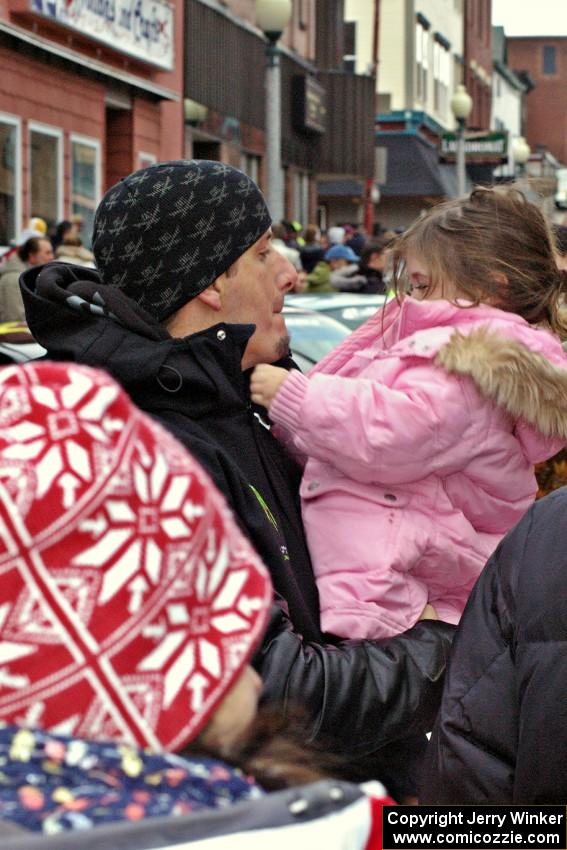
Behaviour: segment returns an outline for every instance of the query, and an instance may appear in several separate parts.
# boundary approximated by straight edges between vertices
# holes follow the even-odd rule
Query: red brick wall
[[[509,38],[507,42],[508,54],[508,64],[514,71],[528,70],[536,84],[535,89],[528,94],[526,104],[527,123],[525,135],[533,151],[539,145],[544,145],[563,163],[567,163],[567,38]],[[546,76],[543,72],[543,49],[545,45],[556,46],[556,74]]]
[[[105,124],[104,101],[104,87],[100,84],[33,60],[0,47],[0,110],[20,118],[22,135],[22,158],[23,222],[29,217],[28,200],[28,122],[33,121],[50,125],[64,130],[64,211],[68,212],[70,179],[70,152],[69,133],[75,133],[99,140],[103,145]]]
[[[484,71],[486,75],[492,75],[493,65],[492,46],[491,11],[491,0],[466,0],[465,7],[465,54],[464,83],[473,100],[473,110],[467,122],[469,127],[477,129],[489,129],[491,114],[491,86],[480,78],[475,69],[471,68],[471,62]]]

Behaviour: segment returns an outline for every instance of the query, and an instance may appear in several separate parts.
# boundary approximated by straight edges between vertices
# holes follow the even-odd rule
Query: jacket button
[[[307,811],[309,807],[307,800],[302,798],[298,798],[290,803],[288,807],[289,810],[292,815],[297,816]]]
[[[221,329],[219,330],[218,330],[216,335],[218,340],[223,342],[226,338],[226,331],[222,329]]]
[[[319,486],[319,482],[317,481],[311,481],[308,485],[307,489],[312,492],[316,490]]]
[[[386,493],[385,495],[384,493],[384,498],[389,501],[393,502],[397,501],[397,497],[393,494],[391,493]]]

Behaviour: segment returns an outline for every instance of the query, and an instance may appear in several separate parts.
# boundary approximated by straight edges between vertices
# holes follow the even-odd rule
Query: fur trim
[[[473,380],[481,395],[507,411],[514,420],[522,418],[546,437],[558,437],[567,441],[567,369],[554,366],[543,356],[530,350],[517,341],[501,337],[485,328],[479,328],[466,335],[455,332],[448,343],[440,349],[434,362],[450,373],[467,376]]]

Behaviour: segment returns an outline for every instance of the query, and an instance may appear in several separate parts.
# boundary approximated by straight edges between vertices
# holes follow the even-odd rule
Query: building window
[[[416,86],[417,100],[426,103],[428,90],[429,44],[429,35],[428,30],[419,20],[416,24]]]
[[[8,245],[19,236],[21,213],[21,195],[20,178],[21,172],[20,149],[20,124],[18,118],[0,114],[0,245]]]
[[[302,227],[306,227],[309,222],[309,177],[308,173],[299,171],[294,173],[294,197],[293,220],[301,223]]]
[[[256,183],[258,183],[259,175],[260,157],[255,155],[242,152],[240,162],[240,169],[252,179]]]
[[[32,217],[38,216],[44,219],[49,227],[54,227],[63,217],[62,192],[62,181],[63,177],[62,154],[63,135],[61,130],[33,123],[29,123],[29,184],[30,212]]]
[[[99,200],[100,194],[100,143],[96,140],[75,136],[71,136],[71,214],[79,214],[83,217],[82,238],[89,246],[93,228],[95,210]]]
[[[435,39],[433,47],[433,65],[434,87],[434,109],[440,116],[445,116],[448,106],[448,95],[450,88],[451,60],[451,55],[449,49]]]
[[[550,75],[556,74],[556,50],[555,46],[549,45],[544,45],[543,50],[543,74]]]
[[[356,21],[345,21],[343,25],[344,41],[343,70],[353,73],[356,73]]]

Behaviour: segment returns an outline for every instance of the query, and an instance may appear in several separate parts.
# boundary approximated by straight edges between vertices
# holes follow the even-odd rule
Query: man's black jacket
[[[106,369],[125,389],[136,404],[168,428],[203,465],[228,500],[240,523],[269,568],[278,600],[256,662],[265,684],[265,697],[284,705],[298,703],[310,711],[313,739],[331,740],[334,748],[354,759],[372,754],[383,746],[431,728],[439,702],[444,671],[454,628],[439,622],[423,621],[401,636],[382,641],[348,641],[320,635],[317,592],[302,529],[298,497],[300,471],[271,434],[264,410],[250,405],[247,374],[241,372],[240,360],[253,326],[220,325],[183,339],[172,339],[164,329],[115,288],[102,285],[96,272],[55,262],[22,275],[21,283],[29,328],[51,359],[74,361]]]

